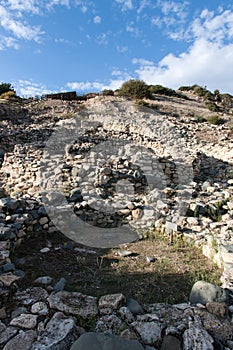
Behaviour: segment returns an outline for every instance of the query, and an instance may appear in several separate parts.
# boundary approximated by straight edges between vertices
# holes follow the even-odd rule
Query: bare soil
[[[88,295],[99,296],[111,293],[122,293],[127,297],[132,297],[143,303],[167,302],[171,304],[188,301],[189,294],[193,284],[200,279],[218,284],[221,272],[216,266],[203,256],[198,248],[177,238],[172,245],[163,237],[157,234],[155,238],[150,238],[122,246],[116,249],[98,249],[80,246],[59,233],[50,235],[40,234],[36,236],[25,239],[22,245],[15,250],[12,257],[13,262],[26,273],[26,277],[17,282],[21,290],[34,284],[35,279],[42,276],[49,276],[53,278],[52,286],[63,276],[67,281],[65,290],[81,292]],[[119,249],[126,249],[131,251],[133,255],[126,257],[118,256]],[[84,248],[97,252],[93,253],[75,251],[75,248]],[[49,240],[50,251],[42,254],[39,250],[48,245]],[[25,258],[24,265],[18,263],[18,258]],[[147,261],[147,257],[154,257],[155,261],[150,263]]]

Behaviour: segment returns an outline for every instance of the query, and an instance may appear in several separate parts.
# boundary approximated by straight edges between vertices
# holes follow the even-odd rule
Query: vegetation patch
[[[177,303],[187,301],[193,284],[200,279],[216,284],[220,284],[221,270],[202,254],[196,246],[186,242],[185,238],[177,236],[171,245],[169,238],[154,230],[149,230],[145,239],[113,249],[94,249],[96,254],[75,250],[75,247],[83,248],[71,241],[66,237],[59,233],[48,235],[39,234],[35,237],[27,238],[21,246],[15,249],[12,258],[18,269],[22,267],[26,274],[25,278],[19,281],[19,287],[24,288],[34,284],[34,280],[38,277],[48,275],[53,278],[53,285],[62,277],[66,278],[67,282],[65,289],[99,297],[106,294],[117,293],[122,293],[129,297],[136,298],[140,303],[160,302]],[[132,252],[131,256],[123,257],[118,254],[119,249],[126,249]],[[46,246],[49,239],[51,246],[49,253],[41,253],[40,249]],[[23,266],[17,265],[18,258],[24,258],[25,262]],[[154,262],[149,262],[148,257],[154,257]]]

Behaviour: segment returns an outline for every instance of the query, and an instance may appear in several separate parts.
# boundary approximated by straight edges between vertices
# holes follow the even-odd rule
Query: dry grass
[[[27,239],[14,253],[13,259],[16,263],[18,258],[25,258],[26,263],[22,266],[18,266],[26,272],[26,276],[20,283],[21,288],[29,287],[37,277],[48,275],[54,278],[54,283],[62,277],[67,279],[66,289],[70,291],[76,291],[95,296],[100,296],[105,294],[122,292],[127,297],[134,297],[141,303],[160,302],[177,303],[187,301],[192,286],[197,280],[202,279],[217,284],[221,275],[221,271],[201,254],[197,248],[177,238],[171,246],[170,242],[155,231],[150,238],[109,250],[95,249],[97,254],[79,253],[74,250],[78,245],[70,241],[64,236],[59,233],[48,238],[52,244],[51,251],[45,254],[40,253],[40,249],[46,245],[46,238],[42,235]],[[133,255],[126,257],[120,257],[118,253],[119,249],[126,249],[132,251]],[[148,256],[155,257],[155,262],[150,263],[146,260]]]

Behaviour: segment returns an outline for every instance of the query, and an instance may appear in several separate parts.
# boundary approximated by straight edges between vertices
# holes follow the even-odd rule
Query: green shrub
[[[172,96],[185,99],[188,99],[188,97],[180,93],[178,93],[174,90],[163,86],[161,85],[150,85],[149,88],[150,92],[155,94],[159,94],[168,96]]]
[[[210,111],[215,112],[219,112],[219,107],[216,105],[217,104],[211,101],[207,101],[205,104],[205,105]]]
[[[178,90],[183,91],[190,91],[192,88],[189,86],[182,86],[178,88]]]
[[[102,91],[102,95],[105,96],[114,96],[114,91],[110,89],[105,89]]]
[[[121,96],[130,97],[136,99],[151,98],[151,93],[148,86],[145,82],[141,80],[136,80],[132,79],[123,83],[121,87],[118,91],[118,95]]]
[[[0,95],[2,95],[2,94],[10,91],[14,92],[14,90],[10,83],[1,83],[0,86]]]
[[[198,115],[197,116],[196,114],[195,119],[197,123],[202,123],[207,121],[205,117]]]
[[[197,95],[207,101],[212,100],[214,100],[215,96],[215,95],[210,92],[206,87],[202,87],[196,84],[195,84],[191,86],[182,86],[177,90],[184,91],[192,91]]]
[[[217,115],[212,115],[214,116],[210,116],[206,118],[206,121],[211,124],[215,125],[219,125],[223,124],[224,120]]]

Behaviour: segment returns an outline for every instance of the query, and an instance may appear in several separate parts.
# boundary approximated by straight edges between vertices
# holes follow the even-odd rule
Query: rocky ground
[[[172,97],[156,96],[150,110],[123,98],[98,96],[85,102],[71,101],[28,100],[11,104],[5,102],[0,105],[0,159],[1,163],[0,178],[1,186],[0,211],[0,348],[5,349],[59,349],[86,350],[94,343],[97,350],[102,349],[104,343],[119,349],[233,349],[232,301],[233,283],[232,229],[233,225],[233,162],[232,117],[229,113],[218,115],[225,120],[222,125],[213,125],[207,122],[197,123],[197,116],[212,116],[203,103],[195,98],[184,100]],[[178,236],[202,248],[205,255],[217,264],[222,272],[220,287],[204,282],[195,284],[189,297],[176,304],[155,303],[158,299],[136,300],[133,291],[133,283],[129,283],[132,293],[108,289],[108,295],[86,296],[82,285],[81,292],[66,290],[68,277],[66,271],[55,283],[45,269],[34,268],[40,273],[27,278],[29,271],[25,267],[25,260],[30,254],[22,248],[30,236],[34,242],[39,235],[43,236],[44,245],[36,244],[36,250],[40,246],[39,253],[31,254],[31,262],[39,265],[46,254],[61,252],[62,247],[76,258],[78,266],[88,274],[83,257],[93,257],[98,268],[91,273],[97,287],[99,276],[97,270],[105,267],[103,250],[98,254],[100,248],[111,249],[120,244],[121,264],[125,268],[127,259],[139,265],[143,262],[143,269],[151,268],[159,258],[158,251],[146,250],[142,253],[141,238],[151,232],[152,226],[155,231],[167,234],[172,245]],[[59,243],[49,238],[59,230],[69,239]],[[83,235],[77,235],[76,230],[81,221],[88,228]],[[57,267],[61,272],[62,262]],[[36,286],[31,284],[37,278]],[[140,240],[136,243],[126,243]]]

